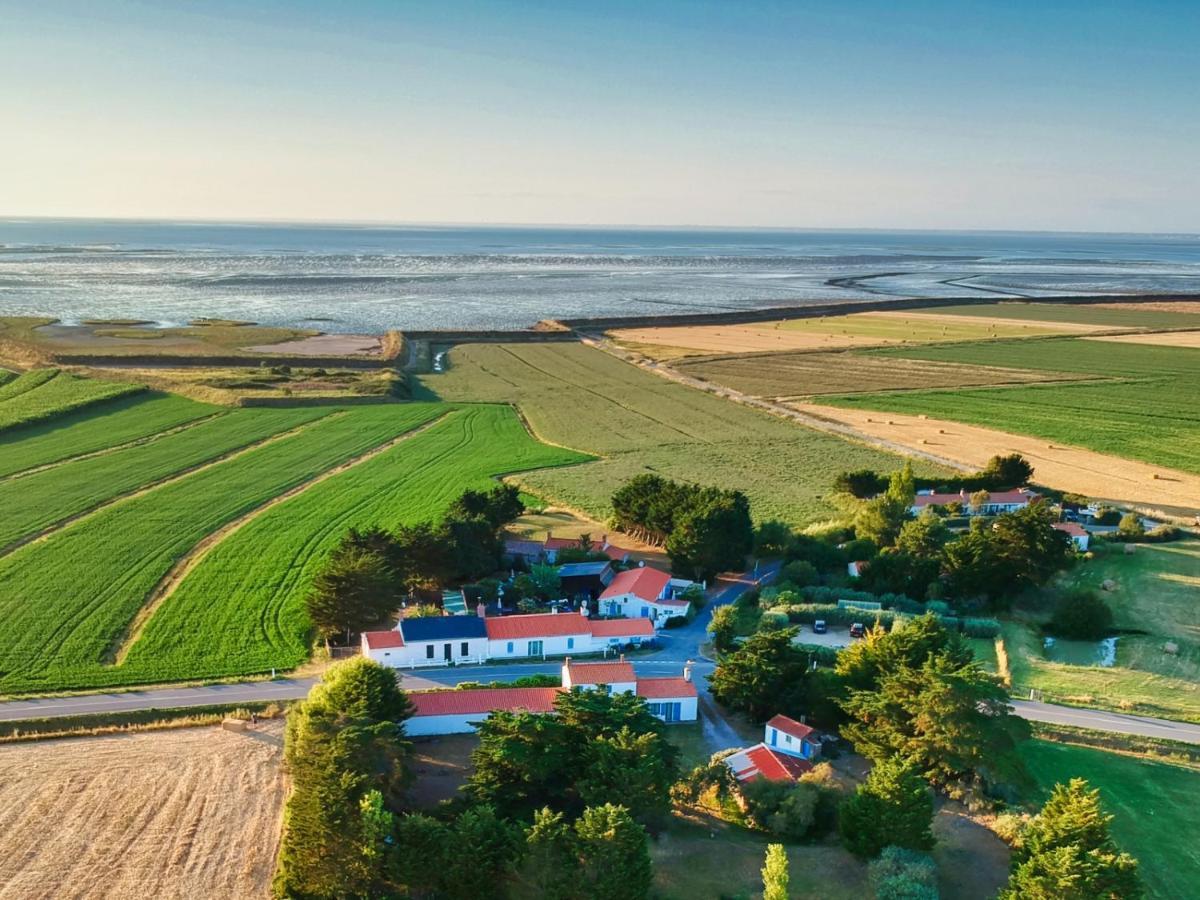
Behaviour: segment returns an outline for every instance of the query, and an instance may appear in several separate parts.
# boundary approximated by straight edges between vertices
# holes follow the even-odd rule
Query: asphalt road
[[[1155,718],[1145,717],[1015,699],[1010,701],[1017,715],[1029,720],[1109,732],[1200,744],[1200,725]]]

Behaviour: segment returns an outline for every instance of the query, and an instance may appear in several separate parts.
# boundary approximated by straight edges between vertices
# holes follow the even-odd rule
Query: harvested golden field
[[[918,360],[840,352],[798,352],[794,353],[755,354],[679,361],[673,365],[681,373],[758,397],[781,398],[836,393],[868,392],[884,390],[1015,384],[1072,379],[1081,377],[1013,368]]]
[[[1101,326],[1059,322],[1026,322],[980,316],[918,311],[912,312],[879,311],[736,325],[678,326],[620,329],[609,332],[611,338],[621,344],[659,358],[679,358],[679,349],[694,354],[728,354],[778,351],[835,350],[867,346],[1006,338],[1082,332],[1101,330]],[[656,348],[671,348],[666,354]]]
[[[1151,310],[1163,312],[1171,312],[1195,315],[1200,315],[1200,298],[1191,300],[1159,301],[1140,302],[1133,304],[1126,302],[1085,304],[1092,308],[1128,310],[1132,307],[1140,310]]]
[[[795,409],[854,427],[865,434],[979,469],[995,454],[1020,453],[1034,465],[1036,482],[1061,490],[1076,493],[1095,499],[1127,504],[1172,516],[1191,518],[1200,507],[1200,476],[1070,446],[1053,444],[1041,439],[966,424],[911,415],[794,402]]]
[[[276,855],[285,783],[281,768],[283,720],[258,723],[252,732],[236,734],[217,728],[193,728],[106,737],[12,744],[0,747],[0,900],[60,900],[64,898],[230,898],[268,898]]]
[[[1200,349],[1200,330],[1195,331],[1176,331],[1130,334],[1090,337],[1084,339],[1089,340],[1176,347],[1193,348]]]

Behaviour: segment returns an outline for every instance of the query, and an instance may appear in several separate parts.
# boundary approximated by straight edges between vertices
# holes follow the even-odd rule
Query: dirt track
[[[1148,510],[1191,519],[1200,508],[1200,476],[1058,444],[1051,444],[1045,440],[943,420],[914,416],[847,409],[804,403],[788,404],[800,411],[852,427],[857,431],[926,453],[932,453],[976,468],[984,465],[992,455],[1019,452],[1034,465],[1037,482],[1097,499],[1129,504]]]
[[[47,900],[65,898],[133,898],[140,900],[269,897],[286,782],[280,771],[282,720],[260,723],[251,734],[236,734],[209,727],[0,746],[0,900]]]

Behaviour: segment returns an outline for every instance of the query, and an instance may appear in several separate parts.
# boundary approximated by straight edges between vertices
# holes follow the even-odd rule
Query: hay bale
[[[239,733],[243,733],[247,731],[248,723],[242,719],[228,717],[222,720],[221,726],[224,730]]]
[[[928,419],[928,416],[925,414],[918,414],[918,418],[924,420]]]

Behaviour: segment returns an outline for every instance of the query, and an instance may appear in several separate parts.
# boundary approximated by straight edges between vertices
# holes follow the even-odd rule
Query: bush
[[[786,556],[789,561],[801,560],[809,562],[821,572],[839,570],[845,565],[846,559],[842,553],[834,544],[808,534],[796,534]]]
[[[789,614],[781,610],[770,610],[763,613],[761,617],[759,627],[763,630],[776,630],[782,628],[787,627],[790,622]]]
[[[797,560],[787,564],[781,568],[779,575],[780,581],[792,584],[799,588],[819,584],[820,576],[816,567],[810,562],[806,560]]]
[[[1107,540],[1124,543],[1164,543],[1181,539],[1185,533],[1182,529],[1172,525],[1164,524],[1151,529],[1138,532],[1121,530],[1104,536]]]
[[[1124,537],[1129,538],[1141,538],[1145,533],[1145,528],[1139,515],[1135,513],[1131,512],[1122,516],[1118,525],[1118,533]]]
[[[742,786],[741,791],[746,803],[748,817],[754,826],[767,831],[791,841],[800,841],[819,836],[818,824],[821,818],[822,794],[827,790],[818,784],[769,781],[762,777]]]
[[[1113,625],[1113,614],[1110,608],[1100,596],[1091,590],[1077,589],[1062,594],[1056,605],[1055,611],[1048,627],[1051,633],[1064,638],[1082,640],[1098,640],[1107,636]]]
[[[857,538],[847,542],[840,548],[844,557],[847,562],[856,561],[873,560],[879,553],[879,548],[873,541],[863,538]]]
[[[869,867],[869,878],[877,900],[938,900],[937,866],[929,854],[894,846],[884,848],[878,860],[872,862]]]
[[[1118,525],[1122,517],[1121,511],[1111,507],[1099,507],[1094,519],[1097,524],[1104,525]]]
[[[689,619],[687,616],[674,615],[667,618],[664,624],[664,629],[674,629],[682,627],[688,623]]]
[[[993,618],[964,617],[959,620],[962,634],[968,637],[977,638],[994,638],[1000,634],[1001,628],[999,621]]]

